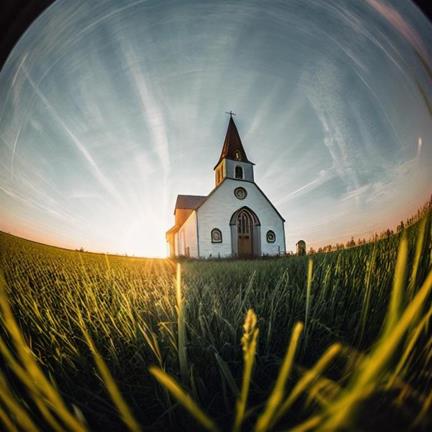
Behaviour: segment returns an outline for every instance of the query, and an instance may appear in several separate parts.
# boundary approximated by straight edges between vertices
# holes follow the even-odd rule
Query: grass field
[[[0,233],[1,304],[1,331],[0,420],[6,430],[259,430],[430,430],[432,402],[431,271],[431,227],[430,214],[401,234],[371,244],[332,253],[254,261],[183,262],[179,268],[174,261],[127,258],[69,251],[30,242]]]

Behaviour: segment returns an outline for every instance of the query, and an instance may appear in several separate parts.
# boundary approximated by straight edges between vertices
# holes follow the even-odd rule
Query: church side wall
[[[177,255],[194,257],[198,257],[198,251],[197,228],[196,213],[197,212],[193,211],[181,227],[178,232],[179,244]]]
[[[213,257],[228,257],[232,255],[231,236],[230,220],[233,213],[242,207],[246,206],[256,213],[261,223],[260,235],[261,239],[261,253],[264,255],[276,255],[285,253],[285,246],[283,222],[275,210],[260,191],[254,183],[250,182],[230,179],[226,179],[209,197],[201,207],[197,210],[198,216],[199,238],[199,248],[200,256],[204,258]],[[216,227],[222,231],[222,243],[211,243],[211,230]],[[247,192],[247,197],[241,201],[234,196],[234,189],[237,187],[243,187]],[[275,243],[267,243],[266,234],[268,230],[273,230],[276,235],[276,239]]]

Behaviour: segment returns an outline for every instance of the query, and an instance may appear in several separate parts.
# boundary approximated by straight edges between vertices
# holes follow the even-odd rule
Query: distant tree
[[[84,248],[82,247],[80,247],[79,252],[84,252]]]
[[[349,248],[358,245],[363,245],[376,242],[381,239],[387,239],[394,235],[395,231],[399,233],[411,225],[417,222],[429,212],[432,210],[432,193],[430,198],[422,207],[418,208],[416,213],[404,221],[402,219],[394,230],[389,228],[380,232],[376,232],[367,239],[365,238],[358,238],[357,243],[352,235],[351,239],[345,243],[337,243],[334,245],[329,244],[318,248],[318,252],[330,252],[345,249],[345,247]],[[317,253],[314,249],[310,247],[309,254]]]
[[[354,239],[354,237],[350,237],[352,238],[346,243],[346,247],[352,247],[356,245],[356,243]]]

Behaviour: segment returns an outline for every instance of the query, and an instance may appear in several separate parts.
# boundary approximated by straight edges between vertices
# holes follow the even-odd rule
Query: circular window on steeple
[[[234,194],[236,198],[241,200],[245,199],[247,195],[247,191],[242,187],[238,187],[234,190]]]
[[[270,230],[266,232],[266,239],[268,243],[274,243],[276,239],[276,235],[274,231]]]

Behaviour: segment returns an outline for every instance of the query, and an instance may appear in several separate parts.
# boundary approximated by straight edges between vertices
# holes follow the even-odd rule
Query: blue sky
[[[57,1],[32,24],[13,50],[0,75],[0,229],[50,244],[92,250],[160,257],[166,254],[164,231],[172,225],[176,194],[208,194],[214,185],[213,168],[220,154],[228,119],[224,111],[237,112],[236,121],[248,158],[255,163],[255,180],[285,217],[288,250],[301,238],[313,246],[365,236],[394,224],[413,213],[432,193],[432,121],[417,82],[432,99],[432,84],[416,53],[431,65],[432,25],[410,1],[358,0],[223,1],[75,1]]]

